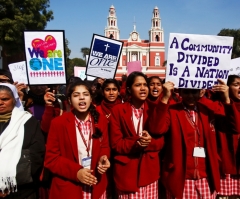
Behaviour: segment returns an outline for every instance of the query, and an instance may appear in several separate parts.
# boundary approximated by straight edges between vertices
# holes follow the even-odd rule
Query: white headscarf
[[[11,89],[12,92],[16,102],[15,107],[19,108],[18,109],[23,111],[24,109],[20,99],[16,88],[15,85],[14,85],[7,83],[0,83],[0,87],[2,84],[2,86],[6,86]]]
[[[33,116],[28,112],[23,110],[23,107],[18,95],[16,87],[13,85],[4,83],[0,83],[0,85],[6,86],[10,88],[16,101],[15,107],[13,108],[11,118],[9,123],[5,130],[4,130],[0,136],[0,158],[1,162],[0,167],[0,189],[3,193],[6,189],[10,192],[17,191],[16,170],[21,154],[24,137],[24,124]]]

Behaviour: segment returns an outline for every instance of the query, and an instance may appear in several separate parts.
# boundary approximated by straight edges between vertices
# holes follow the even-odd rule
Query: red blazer
[[[166,134],[165,145],[166,149],[165,150],[162,171],[162,181],[165,187],[172,193],[174,197],[182,197],[184,187],[186,168],[186,152],[187,138],[185,134],[188,130],[185,128],[188,128],[187,121],[185,116],[185,112],[181,103],[176,104],[169,107],[169,106],[160,102],[151,115],[150,118],[149,128],[152,133],[158,134],[165,133],[170,130],[169,134]],[[219,191],[220,187],[220,178],[218,160],[217,148],[216,139],[216,135],[215,130],[212,124],[214,117],[213,113],[203,105],[199,104],[198,108],[203,125],[203,130],[205,147],[207,156],[206,158],[207,164],[208,176],[210,184],[210,189]]]
[[[240,122],[239,116],[240,118],[240,113],[235,106],[235,105],[234,101],[233,103],[232,101],[233,107],[232,109],[231,106],[223,106],[223,104],[217,101],[214,102],[208,99],[204,98],[203,98],[199,101],[208,107],[212,109],[215,108],[214,113],[215,111],[216,119],[216,125],[218,129],[217,134],[217,142],[218,152],[221,159],[220,166],[221,175],[222,174],[240,174],[240,167],[239,163],[240,163],[238,158],[240,154],[239,149]],[[228,117],[223,117],[226,111]]]
[[[110,141],[114,156],[114,179],[117,189],[121,191],[128,192],[134,192],[138,191],[138,188],[144,186],[148,185],[159,179],[160,175],[160,169],[159,152],[162,148],[164,142],[162,136],[153,136],[152,140],[148,147],[144,148],[138,145],[137,141],[139,138],[135,131],[132,120],[132,110],[131,106],[129,102],[125,102],[124,104],[119,104],[112,108],[112,115],[110,118]],[[143,120],[143,130],[147,130],[151,134],[146,126],[150,109],[149,109],[146,101],[144,105]]]
[[[72,112],[67,112],[61,116],[53,119],[48,136],[47,144],[46,148],[45,167],[49,169],[53,174],[52,184],[51,185],[49,199],[64,199],[68,198],[75,199],[79,199],[83,198],[82,191],[82,185],[77,178],[77,171],[83,167],[79,163],[78,157],[78,153],[76,133],[75,117]],[[91,169],[94,170],[93,175],[97,177],[98,184],[93,186],[92,199],[98,199],[103,194],[106,189],[107,185],[107,181],[106,174],[100,175],[97,170],[97,166],[99,159],[103,155],[107,155],[109,158],[110,150],[108,140],[108,127],[106,118],[102,115],[99,116],[98,126],[102,133],[102,136],[99,138],[92,138],[93,143],[92,150],[92,156]],[[95,128],[93,124],[94,133],[95,133]]]

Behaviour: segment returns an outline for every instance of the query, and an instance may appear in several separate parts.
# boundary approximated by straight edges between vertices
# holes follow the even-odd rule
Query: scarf
[[[0,122],[6,122],[11,118],[12,112],[8,113],[7,113],[3,115],[0,115]]]
[[[104,115],[108,116],[109,117],[111,113],[111,109],[116,105],[122,103],[121,99],[119,97],[112,103],[111,103],[105,100],[102,100],[101,105],[102,110]]]
[[[19,108],[15,107],[12,112],[12,116],[9,124],[1,135],[0,138],[0,158],[1,162],[0,167],[0,189],[3,193],[5,189],[8,189],[9,193],[11,190],[12,192],[17,191],[16,172],[17,165],[19,161],[21,155],[22,147],[24,136],[24,125],[26,122],[32,115],[29,113],[25,111],[21,111]]]
[[[13,93],[13,97],[14,97],[16,102],[15,107],[17,107],[21,110],[25,110],[24,109],[22,105],[21,101],[19,97],[18,92],[15,86],[11,84],[5,83],[0,83],[1,86],[5,86],[11,89],[12,93]]]

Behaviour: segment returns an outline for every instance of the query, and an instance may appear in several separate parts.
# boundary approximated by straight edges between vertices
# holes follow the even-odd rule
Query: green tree
[[[82,53],[84,59],[86,60],[86,55],[89,55],[90,51],[90,49],[86,47],[82,47],[84,48],[81,48],[80,52]]]
[[[53,12],[50,10],[48,10],[49,6],[49,0],[0,0],[0,45],[3,46],[5,56],[10,56],[24,51],[23,32],[25,30],[43,30],[46,26],[49,21],[53,19]]]
[[[65,52],[66,66],[67,72],[68,70],[68,69],[71,59],[69,57],[71,53],[71,51],[69,47],[68,48],[69,42],[65,37],[65,45],[64,43],[65,47]]]
[[[86,65],[86,64],[85,60],[84,60],[80,58],[72,58],[74,59],[69,59],[69,65],[67,67],[67,77],[68,77],[74,74],[74,66],[78,66],[85,67]]]
[[[232,58],[236,58],[240,57],[240,29],[223,29],[217,34],[220,36],[230,36],[234,37],[234,40],[232,54]]]

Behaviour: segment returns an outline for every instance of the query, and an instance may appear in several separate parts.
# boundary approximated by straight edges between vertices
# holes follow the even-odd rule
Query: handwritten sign
[[[141,72],[142,70],[142,68],[141,61],[131,61],[133,62],[128,62],[127,65],[127,73],[128,75],[133,72],[136,71],[137,71]]]
[[[236,75],[240,76],[240,58],[234,58],[236,59],[232,59],[231,62],[229,71],[229,75]]]
[[[16,82],[21,83],[28,84],[27,74],[26,69],[26,62],[24,61],[20,62],[13,63],[8,65],[10,71],[12,75],[12,77],[15,83]]]
[[[87,64],[86,75],[95,76],[93,77],[110,78],[114,78],[117,68],[122,48],[123,42],[116,40],[111,39],[101,36],[94,34],[92,39],[92,43],[90,51],[90,53]]]
[[[64,31],[24,31],[25,48],[27,71],[28,79],[30,85],[49,84],[66,84],[66,76],[64,50],[64,44],[65,40],[64,35]]]
[[[233,37],[214,36],[204,35],[179,34],[175,33],[171,33],[169,39],[168,57],[167,62],[166,81],[172,81],[175,85],[175,87],[182,88],[193,88],[200,89],[205,88],[209,89],[215,84],[217,83],[217,79],[221,79],[226,83],[229,73],[229,69],[231,58],[232,49],[233,41]]]

